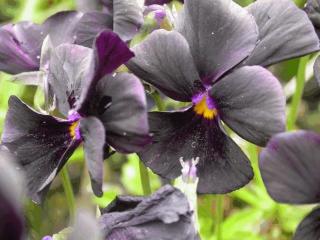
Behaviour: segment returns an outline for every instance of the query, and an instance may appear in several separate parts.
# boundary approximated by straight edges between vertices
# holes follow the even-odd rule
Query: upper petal
[[[50,61],[48,81],[57,99],[57,105],[60,112],[66,116],[69,114],[70,109],[76,109],[80,107],[85,99],[82,95],[86,95],[89,87],[94,75],[94,55],[92,50],[88,48],[72,44],[63,44],[52,51]]]
[[[94,104],[92,112],[95,115],[102,121],[106,130],[107,143],[117,150],[126,153],[136,152],[141,150],[150,141],[149,132],[149,128],[147,120],[147,111],[145,94],[143,86],[137,78],[133,74],[125,73],[119,73],[101,79],[96,89],[96,97],[93,102]]]
[[[9,101],[9,109],[6,118],[2,138],[2,144],[10,150],[15,156],[17,162],[25,173],[27,183],[28,195],[36,202],[40,202],[54,178],[64,165],[79,143],[73,139],[70,134],[70,123],[57,119],[48,115],[43,115],[34,111],[22,102],[17,97],[11,97]]]
[[[183,12],[178,19],[177,29],[187,40],[191,49],[192,55],[202,78],[207,77],[213,78],[213,81],[217,79],[224,73],[239,63],[251,53],[256,45],[258,37],[258,32],[256,24],[253,17],[244,9],[231,0],[186,0],[184,6]]]
[[[293,240],[302,240],[300,239],[309,240],[316,240],[320,238],[320,207],[316,207],[310,214],[308,214],[298,226],[295,234],[293,238]]]
[[[150,131],[153,135],[152,143],[145,148],[139,155],[142,161],[156,173],[163,177],[170,178],[175,178],[181,174],[181,166],[179,160],[180,158],[189,159],[199,157],[200,160],[197,166],[199,179],[198,192],[203,193],[226,193],[237,189],[245,185],[251,180],[253,173],[248,159],[238,146],[221,129],[217,120],[206,120],[198,116],[194,113],[192,107],[186,111],[182,112],[155,112],[149,113],[149,117]]]
[[[236,70],[226,76],[212,87],[211,94],[218,106],[218,113],[224,122],[243,138],[260,146],[264,146],[272,135],[285,131],[285,98],[280,82],[267,70],[258,66],[251,67],[243,67]]]
[[[143,19],[143,10],[136,0],[112,0],[113,4],[113,30],[120,36],[123,41],[127,41],[131,39],[138,33],[140,28],[143,24],[144,20]]]
[[[265,149],[262,152],[260,156],[260,168],[263,179],[267,189],[272,198],[279,202],[286,203],[300,204],[311,203],[320,203],[320,176],[317,171],[320,167],[320,137],[317,133],[303,131],[299,131],[294,133],[285,133],[279,134],[272,138]]]
[[[199,80],[199,76],[195,67],[188,44],[181,34],[174,31],[168,32],[164,30],[157,30],[150,34],[148,38],[137,46],[133,48],[135,55],[127,64],[129,69],[136,75],[145,81],[151,84],[163,92],[163,93],[172,98],[179,101],[191,101],[191,98],[195,91],[194,81]]]
[[[259,41],[253,52],[243,63],[243,65],[257,65],[268,66],[284,60],[308,54],[319,50],[319,40],[312,25],[305,12],[298,8],[292,0],[260,0],[255,2],[248,7],[248,11],[254,16],[259,29]]]
[[[41,26],[30,22],[21,22],[16,24],[10,24],[3,26],[0,30],[0,36],[1,40],[0,49],[0,71],[6,72],[10,74],[18,74],[24,72],[39,70],[40,59],[41,45],[44,38],[44,33],[41,34],[42,30]]]

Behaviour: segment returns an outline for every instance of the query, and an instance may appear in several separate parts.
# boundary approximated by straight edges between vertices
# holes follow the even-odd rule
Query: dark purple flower
[[[87,47],[91,47],[97,34],[104,30],[112,30],[119,35],[123,41],[128,41],[136,34],[143,21],[142,14],[142,10],[131,3],[127,1],[115,1],[112,14],[99,12],[83,12],[70,11],[60,12],[48,18],[44,23],[40,25],[29,22],[20,22],[16,24],[9,24],[0,28],[0,36],[1,40],[0,49],[0,70],[12,74],[18,74],[24,72],[38,71],[40,63],[41,51],[42,44],[46,36],[50,36],[53,46],[58,46],[63,43],[73,43]]]
[[[190,209],[188,201],[184,194],[171,186],[166,185],[148,197],[142,197],[120,196],[115,199],[108,207],[103,210],[99,222],[106,240],[144,240],[148,239],[159,240],[173,239],[178,240],[198,240],[199,238],[196,232],[192,218],[192,212]]]
[[[12,156],[5,150],[0,145],[0,169],[2,170],[0,176],[0,239],[20,240],[24,240],[24,224],[22,212],[22,201],[23,185],[22,176],[18,172],[13,162]]]
[[[154,134],[153,143],[140,153],[142,161],[156,173],[170,179],[177,177],[180,173],[179,157],[187,159],[199,157],[198,172],[199,177],[198,192],[203,193],[227,193],[243,186],[250,181],[253,175],[252,169],[246,156],[226,133],[222,125],[222,121],[243,138],[263,147],[272,135],[285,130],[285,100],[280,83],[270,72],[261,66],[267,66],[289,58],[300,56],[319,50],[319,43],[312,25],[304,11],[298,9],[291,0],[260,0],[252,4],[247,8],[242,8],[231,0],[186,0],[182,11],[177,20],[176,28],[170,32],[162,30],[155,31],[142,43],[134,48],[136,57],[127,62],[129,69],[139,77],[149,83],[174,100],[191,103],[189,107],[183,110],[170,112],[153,112],[149,114],[150,131]]]
[[[283,203],[298,204],[311,204],[320,203],[320,177],[319,173],[320,165],[320,135],[312,132],[304,131],[299,131],[292,133],[284,133],[274,136],[269,142],[266,148],[261,152],[259,164],[263,180],[270,195],[275,201]],[[303,239],[310,240],[315,240],[320,238],[320,209],[316,208],[300,223],[295,235],[294,240],[299,240]]]
[[[108,31],[104,31],[98,36],[92,49],[72,44],[63,44],[52,51],[50,62],[48,82],[56,98],[58,109],[65,119],[58,118],[36,112],[23,103],[16,97],[11,97],[9,101],[9,108],[6,118],[2,139],[2,144],[15,154],[19,163],[25,171],[28,184],[29,196],[38,203],[47,191],[52,181],[64,165],[75,149],[83,142],[85,156],[92,182],[93,191],[98,196],[102,195],[103,167],[103,159],[110,145],[119,152],[129,153],[139,151],[149,140],[145,98],[143,86],[134,75],[126,73],[111,73],[121,65],[130,59],[134,55],[115,33]]]

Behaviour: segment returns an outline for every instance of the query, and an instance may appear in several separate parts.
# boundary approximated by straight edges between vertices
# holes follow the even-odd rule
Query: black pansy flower
[[[196,232],[192,218],[192,212],[190,209],[188,201],[184,194],[171,186],[166,185],[148,197],[119,196],[106,208],[102,212],[99,222],[106,240],[145,240],[149,239],[156,240],[167,240],[171,239],[180,240],[198,240],[199,238]]]
[[[29,194],[35,202],[39,202],[48,189],[51,182],[64,165],[75,149],[83,142],[85,155],[92,182],[93,191],[97,195],[102,195],[103,157],[110,145],[117,151],[128,153],[139,151],[149,140],[145,96],[143,87],[139,80],[131,74],[125,73],[111,73],[122,64],[129,60],[133,55],[125,43],[113,32],[105,31],[98,36],[92,49],[72,44],[62,44],[53,51],[51,55],[49,70],[49,83],[56,97],[58,109],[65,119],[58,118],[36,112],[22,102],[16,97],[11,97],[9,101],[9,109],[7,114],[2,138],[2,142],[16,157],[18,162],[26,172]]]
[[[313,27],[305,12],[297,8],[291,0],[260,0],[252,4],[247,8],[243,8],[230,0],[186,0],[182,11],[177,20],[176,27],[172,32],[161,30],[155,31],[142,43],[133,49],[136,56],[128,62],[129,69],[139,77],[157,88],[166,95],[174,100],[191,103],[190,107],[179,111],[167,112],[152,112],[149,116],[150,131],[154,134],[153,142],[140,155],[142,161],[156,173],[171,180],[179,175],[181,166],[178,160],[181,156],[187,159],[199,157],[198,172],[199,178],[198,193],[227,193],[243,186],[250,181],[253,175],[252,169],[246,156],[225,132],[222,121],[243,138],[263,147],[272,135],[285,130],[285,100],[280,83],[270,72],[261,66],[267,66],[289,58],[300,56],[318,50],[319,43]]]
[[[114,1],[114,4],[112,13],[106,13],[90,11],[85,13],[73,11],[66,11],[55,14],[47,19],[44,23],[40,25],[25,21],[14,24],[9,24],[5,25],[0,28],[0,36],[1,40],[0,49],[0,70],[12,74],[17,74],[27,72],[38,71],[40,66],[41,52],[42,43],[48,34],[52,42],[53,46],[57,46],[63,43],[71,43],[91,47],[97,34],[104,30],[112,30],[119,35],[123,41],[129,41],[138,31],[143,22],[142,9],[137,7],[128,1],[120,0],[122,1]]]
[[[12,156],[4,149],[0,145],[0,169],[2,170],[0,176],[0,239],[13,240],[24,240],[24,222],[22,212],[23,186],[23,178],[16,169],[17,168],[13,161]]]
[[[320,204],[320,176],[319,172],[320,168],[320,135],[312,132],[304,131],[299,131],[292,133],[284,133],[274,136],[269,142],[267,146],[261,153],[259,163],[262,177],[268,192],[275,201],[283,203],[296,204]],[[316,208],[299,224],[293,240],[318,240],[320,237],[320,208]]]

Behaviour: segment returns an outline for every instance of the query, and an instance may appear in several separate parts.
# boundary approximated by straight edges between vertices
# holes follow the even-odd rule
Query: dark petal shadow
[[[9,109],[6,118],[2,138],[2,143],[14,156],[25,173],[27,184],[28,194],[35,202],[39,203],[44,196],[54,178],[64,165],[75,149],[80,143],[73,140],[69,133],[70,123],[57,119],[48,115],[43,115],[34,111],[17,98],[12,96],[9,101]]]
[[[276,1],[278,0],[260,0],[250,5],[247,9],[254,17],[259,29],[259,41],[253,52],[241,65],[255,65],[268,66],[288,59],[305,55],[319,50],[319,40],[312,24],[308,18],[307,14],[296,6],[295,3],[290,0]]]
[[[320,165],[320,135],[312,132],[302,131],[292,133],[284,133],[274,136],[269,142],[266,148],[261,152],[259,165],[263,180],[270,195],[274,200],[283,203],[299,204],[314,203],[320,203],[320,176],[318,172]]]
[[[268,140],[275,134],[285,131],[285,106],[286,102],[284,93],[280,82],[267,70],[259,66],[239,68],[227,75],[213,86],[211,91],[211,95],[216,102],[219,114],[224,122],[232,129],[243,138],[253,143],[261,146],[265,146]]]
[[[311,213],[307,215],[299,225],[294,235],[293,240],[316,240],[320,239],[320,207],[316,207]]]
[[[149,129],[147,117],[146,100],[144,89],[138,78],[132,74],[126,73],[119,73],[107,76],[100,80],[97,86],[95,98],[92,102],[91,114],[97,116],[102,122],[106,130],[106,142],[118,151],[125,153],[130,153],[140,151],[144,146],[150,142]],[[110,101],[104,101],[107,96]]]
[[[182,156],[185,160],[198,157],[200,160],[197,166],[199,178],[198,193],[227,193],[242,187],[252,179],[253,175],[252,169],[246,156],[236,144],[223,131],[216,120],[209,121],[195,115],[192,108],[182,112],[153,112],[149,113],[150,132],[154,134],[152,144],[148,145],[139,155],[144,163],[157,174],[163,177],[172,179],[181,175],[181,166],[179,160]]]
[[[176,29],[185,37],[188,42],[198,70],[202,78],[206,77],[211,78],[213,82],[226,72],[239,63],[245,58],[250,55],[256,45],[258,37],[258,30],[253,17],[243,8],[231,0],[185,0],[183,11],[177,20],[177,25]]]

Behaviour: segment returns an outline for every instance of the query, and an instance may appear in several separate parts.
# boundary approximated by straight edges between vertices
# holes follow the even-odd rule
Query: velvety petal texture
[[[239,63],[251,53],[255,47],[258,37],[258,30],[253,17],[243,8],[231,0],[208,0],[204,1],[186,0],[184,5],[183,12],[179,17],[176,29],[185,37],[188,42],[199,73],[202,78],[209,77],[211,81],[215,81],[224,73]]]
[[[117,197],[107,208],[103,210],[102,215],[99,220],[100,225],[107,240],[143,240],[147,239],[160,240],[167,240],[171,239],[182,240],[194,240],[199,239],[193,225],[192,216],[187,198],[178,190],[168,185],[166,185],[150,196],[142,198],[126,197]]]
[[[153,135],[152,144],[148,145],[139,155],[144,163],[160,176],[172,179],[178,177],[181,173],[181,165],[179,160],[182,156],[185,159],[195,158],[199,157],[199,162],[197,166],[199,179],[198,190],[199,193],[224,193],[233,191],[245,185],[252,179],[253,175],[252,169],[246,156],[236,144],[225,133],[217,121],[211,121],[203,119],[195,114],[192,108],[181,112],[155,112],[149,113],[149,117],[150,131]]]
[[[81,135],[83,138],[85,157],[91,180],[92,189],[96,196],[102,196],[103,192],[102,193],[103,177],[103,168],[105,136],[105,129],[103,125],[100,120],[94,117],[88,117],[80,120],[80,127]]]
[[[320,36],[320,1],[318,0],[307,0],[307,1],[306,5],[304,9],[308,16],[315,28],[316,32],[319,38]]]
[[[264,146],[272,135],[285,131],[285,97],[280,83],[269,71],[259,66],[253,66],[251,67],[243,67],[238,69],[227,75],[213,86],[211,90],[211,95],[216,102],[221,119],[238,134],[245,139],[260,146]]]
[[[193,82],[200,79],[198,74],[187,42],[182,35],[174,31],[170,32],[163,30],[159,30],[152,33],[148,38],[133,49],[135,57],[130,60],[127,65],[130,70],[136,75],[145,81],[151,84],[173,99],[180,101],[191,101],[192,95],[197,92]]]
[[[6,116],[4,128],[2,136],[2,144],[13,153],[18,163],[24,171],[26,176],[28,195],[36,202],[40,202],[43,196],[54,178],[78,145],[80,143],[71,137],[70,132],[71,123],[46,115],[40,114],[34,111],[22,102],[17,97],[11,97],[9,101],[9,109]]]
[[[308,54],[319,50],[319,40],[312,25],[305,12],[298,8],[292,0],[260,0],[251,4],[247,9],[254,17],[259,29],[259,41],[252,54],[244,61],[243,65],[255,65],[268,66],[284,60]]]
[[[0,167],[1,171],[0,178],[0,239],[21,240],[25,239],[24,232],[24,222],[22,212],[22,202],[24,185],[23,182],[23,178],[20,173],[16,168],[18,167],[13,163],[14,161],[13,157],[5,150],[6,148],[0,145]]]
[[[295,234],[293,238],[293,240],[302,240],[300,239],[307,240],[318,240],[320,237],[320,210],[319,208],[315,208],[309,215],[305,217],[301,223],[299,224]]]
[[[150,142],[149,129],[147,118],[147,109],[144,89],[138,78],[132,74],[126,73],[117,73],[105,77],[101,79],[96,89],[94,104],[92,107],[92,114],[98,117],[102,122],[106,130],[106,137],[107,143],[120,152],[127,153],[140,151],[146,144]]]
[[[302,131],[291,133],[284,133],[274,136],[260,155],[260,162],[259,164],[263,180],[269,193],[273,199],[279,202],[297,204],[316,203],[320,203],[320,176],[318,173],[320,166],[320,161],[319,157],[320,151],[320,135],[312,132]]]

